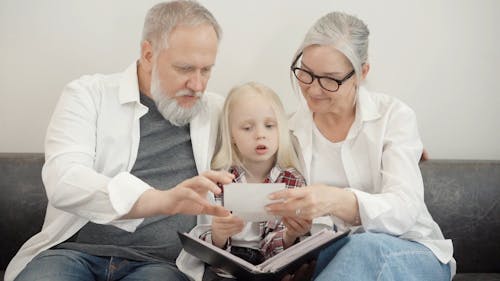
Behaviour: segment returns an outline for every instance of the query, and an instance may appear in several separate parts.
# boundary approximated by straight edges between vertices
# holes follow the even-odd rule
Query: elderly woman
[[[290,218],[288,223],[299,222],[303,219],[311,219],[329,215],[336,229],[356,228],[352,234],[323,251],[318,258],[315,274],[315,280],[427,280],[450,280],[455,270],[452,241],[445,240],[439,227],[433,220],[424,203],[424,187],[418,164],[422,150],[415,113],[406,105],[395,98],[380,93],[372,92],[360,86],[370,70],[367,57],[369,31],[366,25],[356,17],[335,11],[319,19],[306,35],[294,58],[291,68],[294,82],[298,85],[306,103],[292,116],[290,124],[293,135],[297,138],[305,168],[305,176],[310,186],[301,189],[281,191],[272,195],[275,199],[286,199],[281,203],[270,205],[267,211]]]

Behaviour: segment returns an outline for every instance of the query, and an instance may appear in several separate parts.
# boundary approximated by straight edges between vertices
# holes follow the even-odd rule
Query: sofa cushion
[[[0,231],[2,239],[0,239],[0,269],[5,269],[7,265],[23,243],[32,236],[40,231],[43,222],[46,209],[47,201],[41,178],[41,169],[44,162],[44,158],[43,154],[25,154],[18,153],[12,154],[0,153],[0,191],[2,195],[0,197]]]
[[[454,255],[458,265],[458,273],[454,280],[500,280],[500,221],[500,161],[429,160],[421,163],[420,167],[423,175],[425,187],[425,201],[432,216],[441,227],[445,237],[453,239],[454,247]],[[41,178],[41,171],[44,160],[43,154],[7,153],[0,153],[0,213],[2,217],[0,222],[0,255],[0,280],[3,280],[3,271],[23,243],[40,230],[43,222],[47,201]]]
[[[425,190],[425,200],[428,208],[434,219],[440,226],[445,237],[453,240],[454,250],[454,257],[457,262],[458,272],[476,273],[493,272],[500,273],[500,161],[475,161],[453,160],[432,160],[421,163],[420,167],[423,175]]]

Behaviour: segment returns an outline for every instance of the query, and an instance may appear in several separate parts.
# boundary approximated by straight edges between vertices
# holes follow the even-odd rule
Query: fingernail
[[[273,194],[269,194],[271,195],[268,195],[268,198],[272,200],[276,198],[275,197]]]

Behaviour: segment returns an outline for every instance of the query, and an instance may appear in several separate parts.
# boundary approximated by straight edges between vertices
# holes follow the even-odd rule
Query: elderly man
[[[209,165],[213,152],[217,128],[217,119],[223,98],[216,95],[204,92],[214,64],[221,33],[218,23],[207,9],[195,2],[179,0],[154,6],[147,14],[144,26],[140,59],[120,74],[84,76],[68,84],[64,90],[48,127],[45,146],[46,160],[42,174],[49,202],[42,230],[24,244],[7,268],[5,280],[166,280],[188,280],[174,265],[181,248],[176,232],[189,230],[197,223],[194,214],[228,215],[225,209],[212,205],[206,200],[207,191],[220,192],[215,182],[228,183],[233,179],[228,173],[209,171]]]

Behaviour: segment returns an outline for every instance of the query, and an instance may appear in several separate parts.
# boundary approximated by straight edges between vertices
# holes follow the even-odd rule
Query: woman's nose
[[[314,79],[314,81],[310,84],[308,88],[308,92],[313,93],[322,93],[323,91],[323,89],[319,83],[319,79]]]

